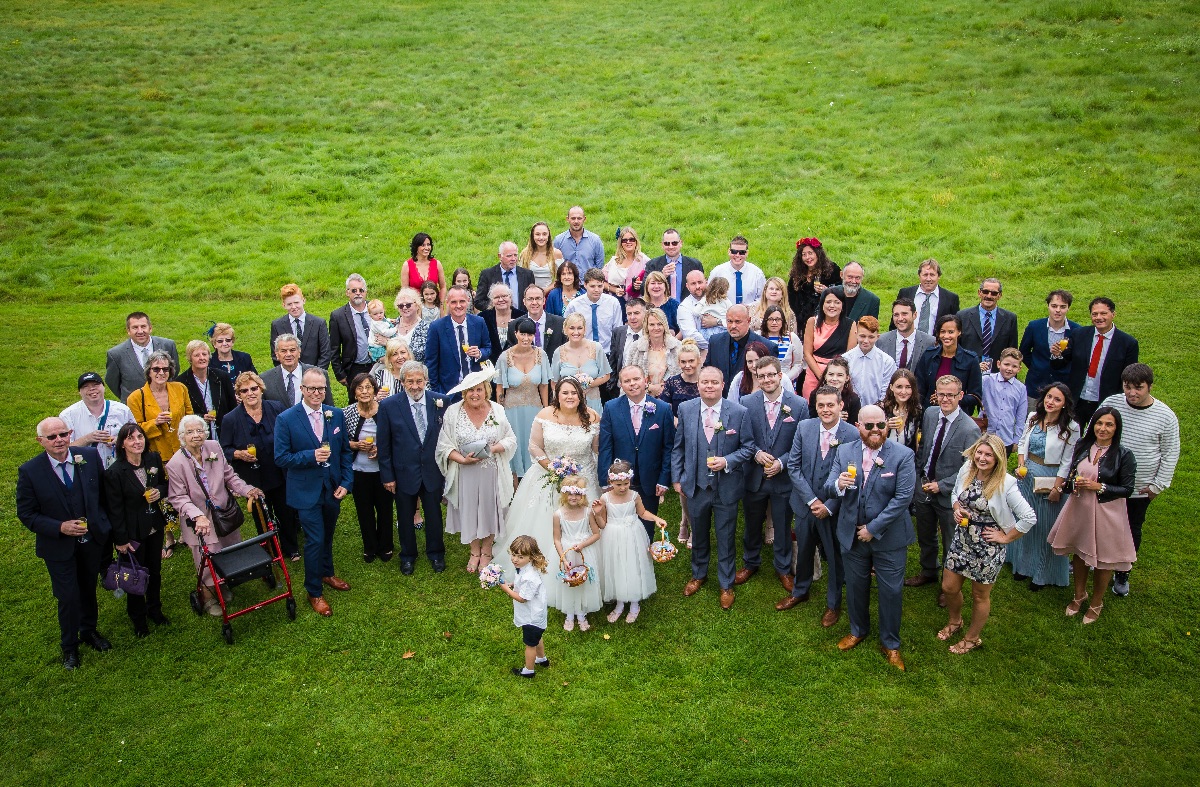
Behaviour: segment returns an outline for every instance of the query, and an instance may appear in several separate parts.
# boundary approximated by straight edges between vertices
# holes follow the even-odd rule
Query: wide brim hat
[[[471,373],[464,378],[459,384],[446,393],[452,395],[462,393],[484,382],[492,381],[496,375],[496,370],[490,362],[485,361],[481,365],[481,369]]]

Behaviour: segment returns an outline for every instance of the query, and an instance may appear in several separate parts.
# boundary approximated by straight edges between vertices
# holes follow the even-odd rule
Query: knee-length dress
[[[945,569],[982,584],[994,584],[1005,562],[1006,545],[989,542],[982,537],[988,528],[999,530],[999,526],[989,511],[987,498],[983,496],[982,482],[976,479],[959,494],[958,501],[968,512],[968,526],[955,526],[944,564]]]
[[[1100,503],[1096,491],[1080,490],[1070,495],[1048,536],[1048,542],[1055,553],[1063,556],[1074,554],[1083,560],[1089,567],[1104,570],[1129,571],[1137,556],[1129,525],[1126,501],[1120,498]],[[1098,465],[1089,456],[1080,461],[1076,468],[1078,478],[1096,481],[1098,474]]]
[[[612,503],[606,500],[607,522],[599,540],[602,570],[600,578],[603,601],[639,601],[652,595],[657,587],[653,561],[649,554],[649,540],[641,520],[636,513],[636,498],[625,503]]]
[[[1047,541],[1047,537],[1058,517],[1069,495],[1064,492],[1057,503],[1050,501],[1048,494],[1033,494],[1034,481],[1039,478],[1056,478],[1059,471],[1059,466],[1049,467],[1028,457],[1025,464],[1027,475],[1017,481],[1023,497],[1033,508],[1037,517],[1036,523],[1029,533],[1008,546],[1008,560],[1012,563],[1013,573],[1031,577],[1031,582],[1040,585],[1066,586],[1070,584],[1069,561],[1066,556],[1056,554]],[[1034,424],[1030,432],[1028,450],[1030,455],[1044,456],[1046,448],[1046,433],[1039,424]]]
[[[505,412],[517,439],[517,450],[510,463],[513,473],[522,478],[533,463],[529,450],[529,441],[534,419],[543,406],[539,386],[550,382],[550,367],[546,352],[536,347],[537,361],[528,373],[523,372],[512,364],[510,356],[512,350],[507,350],[500,355],[497,364],[498,384],[505,389],[504,402]]]
[[[557,577],[557,571],[552,565],[550,573],[555,575],[546,581],[548,606],[558,609],[566,614],[584,614],[596,611],[602,607],[601,576],[604,567],[599,542],[583,549],[584,561],[590,568],[588,580],[576,587],[570,587]],[[592,536],[587,513],[579,520],[560,519],[560,540],[564,548],[583,541]],[[579,553],[569,552],[567,557],[574,562],[579,560]]]

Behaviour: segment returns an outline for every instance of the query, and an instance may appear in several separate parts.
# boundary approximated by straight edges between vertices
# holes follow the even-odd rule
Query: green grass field
[[[834,646],[849,624],[820,628],[820,601],[776,614],[779,585],[760,573],[723,614],[711,586],[684,600],[685,558],[659,568],[660,589],[634,626],[604,624],[565,636],[552,615],[546,646],[555,666],[531,683],[507,674],[521,655],[507,597],[482,591],[462,570],[466,548],[452,545],[449,572],[402,577],[394,564],[362,564],[352,505],[346,504],[337,543],[338,571],[354,585],[324,621],[306,609],[290,624],[279,605],[236,621],[234,647],[186,607],[193,574],[186,555],[168,561],[163,591],[172,626],[135,641],[120,603],[102,596],[100,625],[115,647],[68,675],[58,666],[57,629],[47,576],[10,504],[0,508],[0,593],[1,782],[20,784],[500,783],[1177,784],[1196,779],[1199,604],[1194,590],[1197,472],[1196,306],[1200,12],[1194,5],[1106,0],[974,3],[614,2],[592,10],[568,3],[258,3],[3,2],[0,24],[0,485],[12,490],[18,465],[37,451],[32,426],[75,399],[74,380],[123,337],[122,317],[135,308],[151,312],[157,334],[187,341],[217,319],[229,321],[261,366],[281,283],[301,282],[317,315],[339,306],[345,274],[355,269],[389,299],[414,231],[430,231],[445,267],[491,265],[500,240],[522,241],[538,218],[561,230],[570,204],[585,205],[590,227],[610,243],[617,224],[633,223],[654,254],[662,227],[680,227],[687,251],[713,266],[733,233],[750,237],[752,259],[773,273],[786,272],[797,236],[818,235],[835,261],[860,260],[885,304],[928,255],[943,262],[946,284],[970,301],[978,276],[998,273],[1022,322],[1044,314],[1044,293],[1064,285],[1081,301],[1107,293],[1160,376],[1154,391],[1180,415],[1186,444],[1174,486],[1152,507],[1131,597],[1110,600],[1099,623],[1086,629],[1062,616],[1069,590],[1031,593],[1001,576],[982,652],[954,658],[933,635],[945,620],[929,587],[905,592],[903,676],[868,646],[843,655]]]

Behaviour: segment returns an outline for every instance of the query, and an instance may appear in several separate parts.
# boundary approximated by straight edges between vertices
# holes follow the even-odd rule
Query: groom
[[[630,487],[640,494],[643,505],[648,512],[656,514],[661,496],[666,492],[670,483],[671,453],[675,437],[674,417],[669,403],[646,395],[647,383],[645,373],[639,366],[629,365],[620,370],[619,381],[623,395],[604,405],[600,426],[598,461],[599,484],[603,488],[610,487],[609,468],[615,459],[630,461],[634,475]],[[651,542],[654,538],[652,523],[642,520]]]

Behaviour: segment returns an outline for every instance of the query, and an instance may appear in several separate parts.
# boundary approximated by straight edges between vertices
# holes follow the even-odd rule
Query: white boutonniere
[[[333,415],[332,411],[328,410],[324,411],[324,416],[327,421],[331,420]]]
[[[205,458],[206,461],[211,462],[216,462],[219,458],[217,453],[211,451]]]
[[[836,447],[840,445],[840,441],[836,438],[831,438],[829,444],[831,448]]]
[[[719,433],[725,431],[725,427],[722,421],[717,421],[714,427],[714,433]]]
[[[874,460],[874,465],[878,468],[882,468],[884,465],[884,460],[877,456]]]
[[[86,460],[82,455],[76,454],[72,454],[71,459],[72,463],[77,466],[81,466],[86,464]]]
[[[653,401],[647,400],[644,405],[644,410],[646,414],[653,415],[656,410],[656,406]]]
[[[148,475],[152,477],[157,475],[159,471],[158,467],[149,467],[146,471]]]
[[[489,426],[498,427],[499,424],[494,415],[495,414],[490,414],[485,420],[484,425]]]
[[[792,413],[792,408],[785,404],[782,407],[782,411],[785,416],[790,416]]]
[[[435,400],[435,407],[439,409],[443,408],[444,406],[444,400],[439,398]]]
[[[553,329],[549,328],[548,327],[545,331],[545,335],[549,336],[553,334],[554,333]]]

